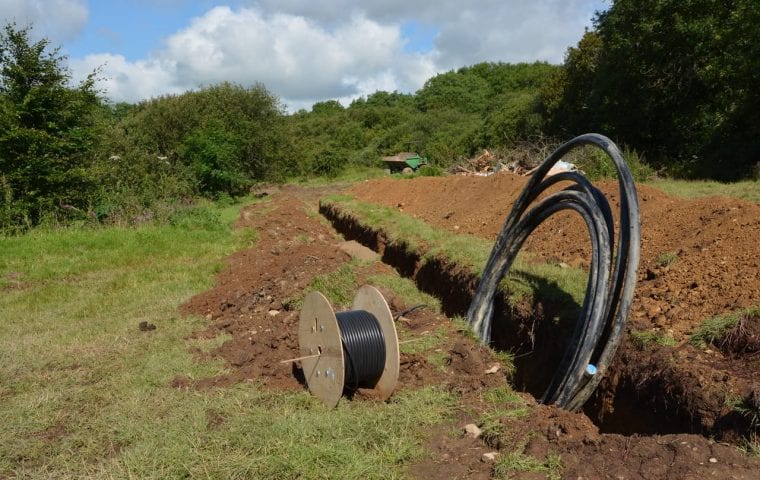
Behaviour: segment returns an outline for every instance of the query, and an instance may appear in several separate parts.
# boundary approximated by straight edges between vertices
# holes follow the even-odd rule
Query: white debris
[[[499,454],[498,452],[487,452],[482,455],[481,460],[482,461],[486,463],[490,463],[494,462]]]
[[[467,436],[471,438],[476,439],[480,437],[482,433],[482,431],[477,425],[473,424],[467,424],[464,428],[465,431]]]

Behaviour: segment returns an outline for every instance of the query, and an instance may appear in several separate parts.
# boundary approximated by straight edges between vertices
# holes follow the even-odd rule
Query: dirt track
[[[260,234],[255,247],[232,255],[213,289],[195,298],[184,307],[185,312],[206,315],[209,329],[196,335],[215,336],[221,329],[233,337],[213,354],[223,357],[235,369],[226,377],[199,380],[175,379],[176,386],[222,386],[245,379],[261,379],[271,388],[304,388],[298,380],[298,369],[277,363],[295,353],[297,312],[286,310],[287,300],[302,291],[314,276],[335,270],[350,257],[340,249],[334,231],[316,217],[314,200],[323,192],[288,188],[262,203],[244,210],[238,224],[255,228]],[[682,340],[704,317],[753,304],[760,295],[758,249],[755,242],[760,236],[760,206],[731,199],[675,200],[651,188],[640,187],[644,238],[642,264],[632,320],[635,329],[658,329]],[[685,434],[637,437],[604,434],[582,414],[572,414],[549,407],[535,407],[528,420],[508,420],[515,433],[509,444],[488,446],[478,441],[441,434],[431,437],[432,458],[411,470],[419,477],[450,478],[457,475],[487,479],[491,468],[479,461],[479,454],[492,448],[519,449],[540,459],[551,453],[562,455],[566,478],[754,478],[760,461],[741,455],[734,447],[714,443],[702,436]],[[356,197],[397,208],[442,228],[494,238],[524,180],[506,175],[486,178],[421,178],[409,181],[383,180],[359,184],[351,190]],[[504,379],[481,374],[494,361],[490,353],[458,334],[445,317],[421,310],[410,315],[407,327],[414,334],[445,325],[451,331],[444,350],[451,368],[446,376],[419,355],[403,355],[400,390],[430,383],[442,384],[462,395],[462,402],[477,404],[477,391]],[[694,382],[746,388],[743,394],[751,397],[759,370],[753,358],[732,359],[715,352],[700,352],[686,348],[676,355],[678,364],[694,364]],[[559,218],[537,230],[527,248],[542,253],[547,260],[583,266],[587,240],[576,219]],[[638,351],[630,347],[620,354],[629,362],[657,362],[663,351]],[[610,392],[624,392],[625,375],[616,374],[606,383]],[[389,270],[389,266],[374,262],[357,273],[360,281],[373,272]],[[661,266],[660,255],[676,251],[676,259],[670,266]],[[729,378],[711,378],[716,371],[711,364],[725,365]],[[391,292],[385,292],[395,312],[405,307]],[[744,374],[731,371],[736,362],[743,362]],[[616,193],[603,186],[613,202]],[[641,390],[626,395],[641,395]]]

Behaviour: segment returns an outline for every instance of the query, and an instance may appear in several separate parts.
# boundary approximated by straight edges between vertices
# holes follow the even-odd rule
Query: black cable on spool
[[[385,341],[378,320],[369,312],[362,310],[335,313],[341,335],[345,360],[345,386],[350,390],[355,390],[360,387],[373,388],[383,373],[386,359]]]
[[[490,340],[493,301],[500,281],[507,273],[527,237],[547,218],[562,210],[575,210],[586,223],[591,241],[592,254],[585,298],[570,344],[541,401],[574,410],[580,409],[596,387],[619,345],[633,296],[640,253],[640,226],[638,201],[632,176],[619,150],[611,140],[599,134],[587,134],[575,138],[559,147],[538,167],[514,205],[495,243],[475,295],[468,311],[468,322],[484,343]],[[617,170],[620,194],[620,233],[615,256],[612,247],[614,240],[614,223],[609,205],[604,195],[578,172],[568,172],[546,177],[550,169],[569,151],[582,145],[592,145],[604,151],[612,160]],[[529,211],[529,206],[550,187],[561,181],[573,182],[570,186],[545,198]]]

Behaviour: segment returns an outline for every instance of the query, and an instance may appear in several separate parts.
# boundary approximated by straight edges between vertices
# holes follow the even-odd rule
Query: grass
[[[678,342],[673,337],[659,332],[651,331],[632,331],[630,335],[632,340],[636,346],[642,349],[652,343],[656,343],[662,346],[676,346]]]
[[[500,443],[509,447],[500,449],[494,467],[494,478],[511,478],[515,472],[533,472],[545,474],[546,478],[560,479],[561,463],[558,456],[550,454],[545,462],[520,452],[524,451],[525,445],[514,445],[514,441],[509,438],[508,424],[511,419],[525,418],[530,412],[530,408],[520,396],[507,386],[501,386],[484,391],[481,398],[488,406],[481,415],[478,424],[481,429],[483,440],[489,445],[496,445]]]
[[[544,474],[544,478],[551,480],[559,480],[561,477],[561,471],[562,467],[561,458],[555,454],[549,454],[545,461],[517,451],[510,451],[508,452],[502,452],[497,458],[494,468],[494,478],[512,478],[512,473],[517,472],[534,472]]]
[[[659,179],[648,182],[650,185],[660,189],[670,195],[689,199],[712,196],[720,196],[737,198],[757,203],[760,203],[760,181],[756,180],[748,180],[731,183],[725,183],[714,181],[696,181]]]
[[[330,302],[334,306],[346,307],[350,306],[356,291],[356,276],[354,272],[352,264],[342,264],[337,270],[328,274],[315,277],[309,286],[307,290],[322,292]]]
[[[336,270],[326,274],[316,276],[304,291],[297,294],[283,301],[283,304],[287,310],[293,311],[300,310],[303,305],[303,300],[307,292],[316,291],[322,293],[335,308],[345,308],[350,306],[356,291],[357,284],[354,269],[359,262],[353,261],[342,265]]]
[[[738,312],[733,312],[711,317],[703,321],[697,329],[690,335],[689,342],[699,348],[704,348],[723,337],[727,331],[734,327],[739,321],[741,315],[752,316],[760,316],[760,305],[751,307]]]
[[[407,278],[401,277],[395,274],[388,274],[384,273],[372,275],[367,279],[368,283],[377,287],[385,288],[393,292],[409,307],[420,305],[425,305],[425,308],[439,314],[441,310],[440,301],[435,297],[419,291],[413,281]]]
[[[469,269],[476,275],[481,275],[492,248],[492,242],[475,236],[464,234],[454,234],[440,229],[436,229],[422,221],[398,212],[394,209],[361,202],[345,195],[332,195],[322,201],[333,204],[357,217],[362,223],[383,229],[390,241],[406,245],[407,250],[422,252],[424,263],[440,257]],[[572,303],[577,307],[582,303],[585,293],[587,274],[581,270],[574,268],[565,268],[555,265],[531,261],[530,256],[524,252],[516,260],[502,286],[514,303],[537,296],[543,299],[560,302]]]
[[[178,306],[210,285],[226,254],[255,242],[255,232],[230,230],[240,206],[217,207],[210,205],[176,220],[172,225],[80,230],[33,231],[25,235],[0,239],[0,311],[4,312],[0,328],[0,477],[57,478],[402,478],[408,463],[424,454],[421,444],[430,426],[446,419],[457,398],[436,387],[396,393],[388,404],[368,401],[343,402],[331,411],[305,392],[275,393],[252,382],[227,388],[200,391],[172,388],[174,377],[205,378],[226,372],[224,365],[216,361],[194,361],[188,347],[209,351],[229,337],[200,340],[182,340],[205,324],[203,319],[179,317]],[[139,332],[137,324],[146,320],[158,326],[153,332]]]
[[[656,259],[656,264],[661,267],[667,267],[671,265],[677,261],[678,257],[678,252],[666,252],[659,255]]]
[[[444,343],[449,333],[448,328],[441,326],[434,331],[423,334],[419,334],[412,338],[404,338],[400,340],[400,353],[409,354],[423,353],[441,347]],[[399,326],[399,330],[401,330],[402,326]],[[406,337],[406,332],[402,331]]]
[[[503,420],[508,419],[522,418],[528,415],[530,410],[522,398],[518,395],[507,385],[497,387],[486,390],[482,393],[481,397],[487,408],[480,415],[478,425],[482,432],[483,440],[490,445],[496,445],[501,437],[505,434],[507,428]]]

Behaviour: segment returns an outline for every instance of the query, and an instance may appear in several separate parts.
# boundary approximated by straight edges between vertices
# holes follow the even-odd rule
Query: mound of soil
[[[638,328],[657,328],[681,340],[707,317],[757,304],[760,294],[760,251],[757,241],[760,237],[760,205],[736,199],[717,197],[688,200],[673,198],[648,185],[637,185],[642,227],[642,254],[632,318]],[[402,181],[383,179],[356,184],[349,192],[358,199],[398,209],[435,226],[455,232],[495,239],[515,200],[527,182],[526,177],[498,173],[489,177],[423,177]],[[547,220],[529,239],[524,247],[546,261],[586,267],[589,256],[588,235],[581,218],[570,212],[563,212]],[[617,182],[602,182],[597,185],[607,197],[614,211],[620,205]]]

